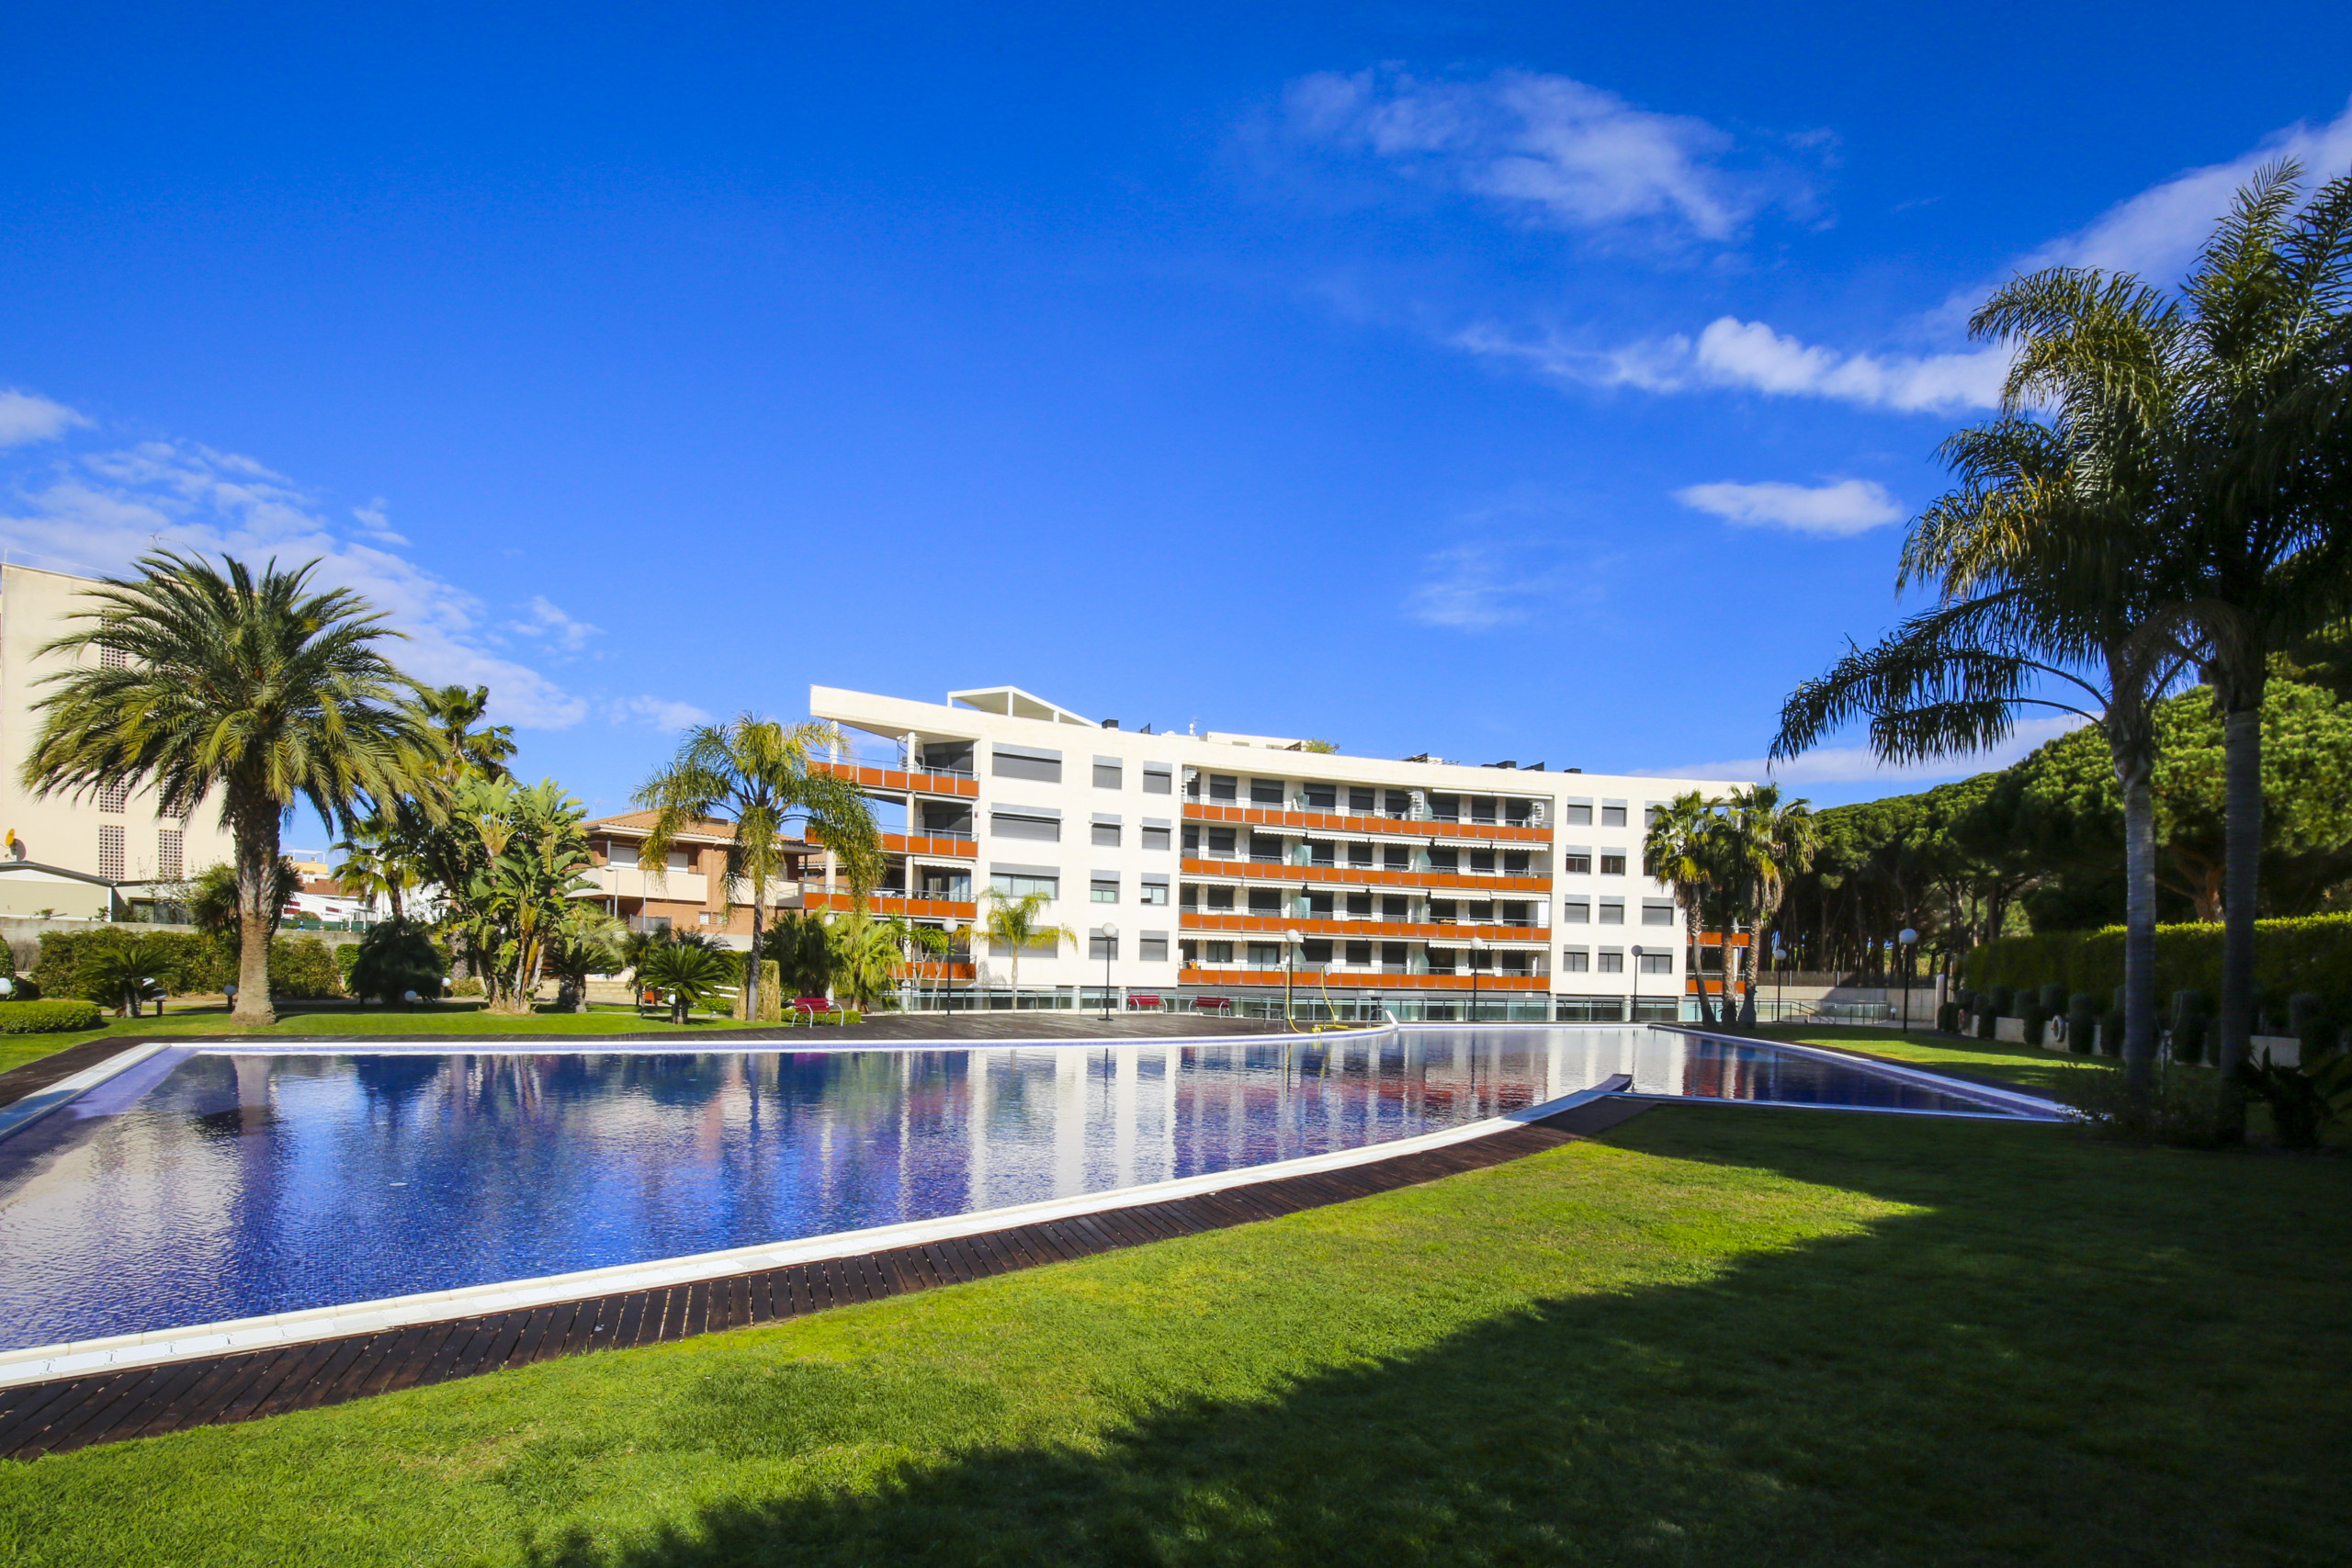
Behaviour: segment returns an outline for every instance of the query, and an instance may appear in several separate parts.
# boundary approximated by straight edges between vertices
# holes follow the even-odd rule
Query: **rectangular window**
[[[1603,852],[1600,858],[1600,871],[1602,875],[1624,875],[1627,870],[1627,856],[1623,853]]]
[[[1353,842],[1348,845],[1348,864],[1354,868],[1371,868],[1374,859],[1374,846],[1368,842]]]
[[[1590,900],[1583,898],[1566,898],[1562,902],[1562,919],[1564,923],[1589,923],[1591,916]]]
[[[1406,845],[1383,845],[1382,852],[1382,869],[1392,871],[1404,871],[1409,868],[1409,850]]]
[[[1144,793],[1166,795],[1172,795],[1172,770],[1170,765],[1145,763],[1142,769],[1142,787]]]
[[[1235,888],[1230,886],[1212,886],[1206,888],[1206,903],[1210,911],[1232,911],[1235,907]]]
[[[1431,818],[1442,821],[1459,821],[1460,802],[1458,795],[1431,792],[1427,797]]]
[[[991,812],[991,831],[994,836],[1006,839],[1046,842],[1058,842],[1060,836],[1058,818],[1004,809]]]
[[[1146,963],[1165,963],[1169,957],[1169,935],[1164,931],[1145,931],[1138,935],[1137,959]]]
[[[1249,858],[1254,862],[1272,862],[1279,863],[1282,859],[1281,840],[1274,837],[1251,834],[1249,844]]]
[[[1646,829],[1655,826],[1658,815],[1664,808],[1664,803],[1652,801],[1645,803],[1644,810],[1644,824]]]
[[[1605,899],[1600,900],[1599,923],[1623,926],[1625,922],[1625,908],[1623,899]]]
[[[1194,966],[1198,964],[1200,943],[1194,940],[1180,940],[1178,946],[1181,964],[1185,967]]]
[[[1607,974],[1622,974],[1624,970],[1624,954],[1621,950],[1602,949],[1599,955],[1599,971]]]
[[[127,807],[128,785],[119,783],[102,784],[98,793],[99,808],[105,813],[122,814]]]
[[[1502,864],[1503,874],[1514,876],[1524,876],[1530,874],[1531,858],[1529,852],[1507,852],[1503,854]]]
[[[1459,869],[1459,852],[1452,847],[1433,848],[1429,851],[1430,868],[1432,873],[1455,874]]]
[[[1091,826],[1091,841],[1094,846],[1116,848],[1121,844],[1121,825],[1116,818],[1107,818],[1097,815]]]
[[[1119,760],[1098,757],[1092,764],[1092,782],[1095,788],[1117,790],[1123,788],[1123,765]]]
[[[989,884],[991,891],[1006,898],[1019,899],[1034,893],[1042,893],[1049,900],[1058,898],[1058,874],[1035,871],[1014,872],[998,871],[991,874]]]
[[[125,829],[120,824],[103,824],[99,829],[98,874],[107,882],[120,882],[125,874]]]
[[[1251,942],[1247,944],[1246,964],[1248,967],[1263,969],[1279,968],[1282,963],[1279,944],[1269,942]]]
[[[1578,851],[1563,851],[1561,854],[1561,867],[1564,874],[1589,874],[1592,869],[1592,859],[1589,852]]]
[[[998,777],[1058,784],[1061,779],[1061,754],[1057,750],[1043,750],[998,745],[992,747],[992,772]]]
[[[1411,809],[1410,791],[1398,789],[1388,789],[1384,792],[1384,813],[1392,818],[1402,819],[1409,817]]]
[[[1386,895],[1382,897],[1382,919],[1386,921],[1401,923],[1409,919],[1409,902],[1407,897],[1399,895]]]
[[[1516,827],[1526,827],[1532,825],[1534,804],[1532,800],[1521,798],[1507,798],[1503,804],[1504,821],[1509,825]]]
[[[1352,814],[1369,815],[1376,811],[1375,792],[1370,788],[1351,786],[1348,795],[1348,810]]]
[[[1100,904],[1116,904],[1119,900],[1119,883],[1117,877],[1096,874],[1090,880],[1090,901]]]
[[[1214,802],[1235,802],[1238,797],[1238,778],[1232,775],[1213,775],[1209,779],[1210,799]]]
[[[1281,893],[1277,889],[1259,887],[1248,889],[1248,910],[1252,916],[1277,917],[1281,911]]]
[[[1454,950],[1431,946],[1425,950],[1429,973],[1450,975],[1454,972],[1456,958]]]
[[[1517,927],[1531,927],[1533,923],[1532,904],[1522,901],[1505,901],[1500,906],[1500,919],[1502,923]]]
[[[1283,803],[1283,785],[1282,780],[1253,777],[1250,781],[1250,805],[1279,807]]]
[[[1409,962],[1408,944],[1400,941],[1381,943],[1381,963],[1385,972],[1402,973]]]
[[[1496,801],[1494,797],[1483,796],[1471,796],[1468,801],[1471,820],[1475,823],[1492,825],[1496,820]]]
[[[1627,822],[1627,808],[1624,801],[1604,802],[1601,808],[1601,827],[1625,827]]]
[[[1366,967],[1372,964],[1372,943],[1368,942],[1348,942],[1345,946],[1345,963],[1351,967]]]
[[[1304,784],[1306,809],[1323,812],[1336,812],[1338,800],[1337,786],[1331,784],[1309,781]]]
[[[1311,918],[1322,919],[1332,919],[1334,912],[1334,894],[1328,892],[1310,892],[1302,896],[1306,914]]]
[[[182,831],[175,829],[160,829],[159,835],[158,875],[165,881],[177,881],[184,875],[184,839]]]
[[[1333,944],[1329,940],[1306,940],[1300,943],[1299,962],[1303,966],[1317,967],[1327,967],[1332,963]]]
[[[1139,885],[1139,900],[1143,905],[1165,907],[1169,902],[1169,886],[1165,878],[1145,877]]]
[[[1590,967],[1590,955],[1589,950],[1580,948],[1565,949],[1562,957],[1562,967],[1564,973],[1588,973]]]
[[[1233,960],[1234,944],[1228,941],[1211,941],[1204,943],[1206,963],[1217,964],[1230,964]]]
[[[1089,932],[1089,958],[1098,963],[1107,960],[1115,960],[1118,955],[1117,937],[1104,935],[1100,929],[1096,928]]]
[[[1047,933],[1037,937],[1025,946],[1018,949],[1023,955],[1052,957],[1059,955],[1060,938],[1058,933]],[[1015,950],[1013,944],[995,941],[990,939],[989,949],[992,957],[1012,958]]]
[[[1469,872],[1477,874],[1492,874],[1496,868],[1495,852],[1487,849],[1473,849],[1469,856]]]
[[[1428,917],[1431,923],[1454,923],[1457,917],[1458,905],[1454,899],[1431,898],[1428,903]]]
[[[1373,897],[1369,892],[1350,892],[1346,899],[1346,911],[1350,918],[1367,919],[1372,915]]]
[[[1214,827],[1208,829],[1208,853],[1211,858],[1232,859],[1236,853],[1237,842],[1237,829]]]
[[[1639,964],[1640,972],[1645,974],[1671,974],[1673,970],[1672,956],[1670,953],[1645,953],[1641,955]]]
[[[1565,802],[1563,812],[1563,824],[1568,826],[1590,826],[1593,820],[1592,806],[1590,800]]]
[[[1336,844],[1329,840],[1311,840],[1306,841],[1308,864],[1329,867],[1336,865]]]
[[[1143,819],[1140,833],[1140,847],[1146,851],[1166,852],[1171,848],[1172,824],[1165,819],[1147,818]]]
[[[1675,923],[1675,908],[1671,901],[1645,899],[1642,908],[1642,922],[1645,926],[1669,927]]]
[[[1180,887],[1180,908],[1188,911],[1197,911],[1200,907],[1200,889],[1198,885],[1185,884]]]
[[[1521,950],[1508,950],[1498,953],[1500,971],[1506,974],[1525,976],[1530,973],[1531,954]]]
[[[691,872],[691,852],[681,849],[673,849],[667,852],[666,866],[668,872],[684,874]]]
[[[1188,856],[1197,857],[1201,850],[1201,832],[1199,827],[1188,825],[1183,829],[1182,839],[1182,851]]]
[[[1465,916],[1473,923],[1491,923],[1494,916],[1494,906],[1492,900],[1471,900],[1466,903]]]

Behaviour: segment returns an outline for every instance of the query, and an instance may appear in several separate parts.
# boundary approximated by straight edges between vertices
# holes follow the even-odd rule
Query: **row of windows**
[[[1570,948],[1563,951],[1561,966],[1564,973],[1580,973],[1594,972],[1596,955],[1598,959],[1597,973],[1624,973],[1625,953],[1621,949],[1602,948],[1596,954],[1584,948]],[[1672,953],[1644,952],[1639,956],[1639,972],[1645,974],[1673,974]]]
[[[1170,935],[1164,931],[1144,931],[1136,934],[1136,958],[1142,963],[1166,962],[1170,955]],[[1087,942],[1089,958],[1096,962],[1118,958],[1121,937],[1106,937],[1098,928],[1089,932]],[[1023,956],[1049,957],[1059,954],[1062,941],[1057,934],[1041,937],[1022,949]],[[991,941],[989,947],[992,956],[1001,958],[1013,957],[1013,944]]]
[[[1645,926],[1672,927],[1676,919],[1675,908],[1670,900],[1644,900],[1641,907],[1641,923]],[[1593,920],[1593,901],[1581,897],[1566,897],[1561,900],[1561,919],[1564,923],[1588,923]],[[1598,923],[1620,925],[1626,923],[1626,905],[1623,899],[1602,898],[1598,901],[1599,915]]]
[[[1255,915],[1279,915],[1287,904],[1294,912],[1312,918],[1336,918],[1342,909],[1348,918],[1374,919],[1399,923],[1410,921],[1413,898],[1399,895],[1376,896],[1368,892],[1295,891],[1272,887],[1237,888],[1228,885],[1184,885],[1182,890],[1182,908],[1233,914],[1243,908]],[[1534,903],[1525,900],[1458,899],[1430,897],[1422,900],[1428,920],[1437,923],[1467,920],[1476,923],[1533,924]]]
[[[1418,818],[1415,795],[1421,793],[1428,818],[1476,824],[1538,825],[1543,821],[1544,803],[1529,798],[1491,796],[1306,781],[1293,793],[1287,780],[1252,776],[1248,781],[1248,804],[1257,807],[1298,809],[1406,819]],[[1187,772],[1186,795],[1194,800],[1205,795],[1211,803],[1241,804],[1240,776]],[[1571,800],[1558,807],[1561,826],[1596,826],[1594,801]],[[1599,803],[1597,826],[1628,827],[1629,802],[1605,801]],[[1654,820],[1657,806],[1645,807],[1644,825]]]
[[[126,829],[120,825],[102,824],[98,830],[97,874],[109,882],[121,882],[127,875]],[[155,875],[161,880],[176,881],[184,876],[184,833],[178,829],[158,829]]]
[[[1340,942],[1310,939],[1295,943],[1295,964],[1304,968],[1328,967],[1336,964],[1395,973],[1531,975],[1544,973],[1545,953],[1532,949],[1491,952],[1430,947],[1423,950],[1421,966],[1415,967],[1407,942]],[[1187,961],[1216,967],[1238,963],[1248,968],[1277,968],[1283,965],[1282,942],[1207,941],[1186,941],[1181,944]]]
[[[991,812],[990,828],[993,837],[1027,841],[1059,842],[1062,837],[1060,818],[1039,808],[1000,808]],[[1146,851],[1166,852],[1172,848],[1173,823],[1166,819],[1146,818],[1137,825],[1137,846]],[[1125,825],[1120,817],[1096,813],[1090,827],[1090,842],[1096,847],[1120,848]]]
[[[999,745],[991,748],[992,776],[1026,781],[1057,784],[1063,782],[1062,756],[1059,751]],[[1097,755],[1093,758],[1091,778],[1096,789],[1124,789],[1126,767],[1123,760]],[[1141,791],[1147,794],[1173,795],[1173,765],[1146,762],[1139,767]]]
[[[990,876],[990,891],[1007,898],[1019,898],[1040,893],[1050,901],[1059,899],[1060,876],[1038,874],[1023,874],[999,873]],[[1089,877],[1089,902],[1114,904],[1120,902],[1120,879],[1116,874],[1098,874]],[[1165,907],[1170,903],[1168,884],[1165,878],[1147,876],[1137,885],[1137,903],[1147,906]]]

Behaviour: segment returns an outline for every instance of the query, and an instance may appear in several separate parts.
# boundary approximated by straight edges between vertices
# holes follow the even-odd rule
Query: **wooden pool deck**
[[[1643,1101],[1600,1099],[1541,1122],[1335,1170],[1250,1180],[1241,1172],[1231,1188],[934,1242],[640,1291],[269,1348],[0,1388],[0,1457],[26,1460],[99,1444],[300,1410],[591,1351],[629,1348],[765,1323],[1272,1218],[1509,1162],[1609,1128],[1648,1108]],[[93,1062],[84,1061],[22,1088],[0,1074],[0,1101],[33,1092]]]

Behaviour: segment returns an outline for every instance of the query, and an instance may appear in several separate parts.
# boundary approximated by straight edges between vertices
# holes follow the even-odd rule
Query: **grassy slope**
[[[2338,1461],[2352,1435],[2352,1163],[2120,1148],[2050,1128],[1815,1113],[1665,1109],[1610,1136],[1504,1168],[1281,1221],[756,1330],[548,1365],[318,1412],[0,1467],[0,1562],[49,1563],[397,1562],[693,1565],[756,1562],[2056,1563],[2339,1562],[2351,1516]]]
[[[2073,1056],[2007,1043],[1976,1040],[1920,1031],[1907,1032],[1871,1027],[1791,1024],[1763,1026],[1748,1032],[1761,1037],[1838,1047],[1931,1069],[1957,1070],[1960,1074],[2000,1080],[2034,1092],[2048,1092],[2060,1074],[2083,1066],[2112,1067],[2113,1058]]]

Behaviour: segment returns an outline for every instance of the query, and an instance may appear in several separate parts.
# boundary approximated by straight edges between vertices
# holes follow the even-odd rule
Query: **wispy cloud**
[[[390,528],[388,503],[382,497],[377,497],[365,506],[353,509],[352,515],[361,525],[360,531],[365,536],[377,543],[399,547],[407,547],[411,540]]]
[[[1401,606],[1407,617],[1423,625],[1478,634],[1528,621],[1566,604],[1598,605],[1622,558],[1604,554],[1568,557],[1558,538],[1546,536],[1564,508],[1556,498],[1531,494],[1509,498],[1457,514],[1450,522],[1462,541],[1425,556],[1419,577]]]
[[[544,596],[535,594],[529,602],[529,619],[507,623],[507,629],[519,636],[543,639],[550,646],[567,653],[578,653],[591,637],[601,635],[603,628],[572,617]]]
[[[1706,780],[1772,780],[1787,784],[1866,783],[1895,784],[1948,779],[2006,767],[2024,758],[2037,748],[2079,727],[2082,721],[2068,716],[2022,721],[2002,745],[1978,753],[1902,765],[1884,764],[1865,746],[1826,747],[1811,750],[1794,759],[1770,764],[1764,757],[1640,770],[1654,776]]]
[[[380,503],[360,511],[357,537],[328,521],[315,496],[251,458],[184,441],[151,440],[122,447],[48,455],[40,464],[0,470],[0,539],[18,559],[76,573],[119,572],[140,555],[160,547],[293,564],[317,560],[317,580],[363,592],[406,637],[394,655],[401,666],[428,683],[487,684],[494,718],[527,728],[563,728],[584,717],[588,704],[526,665],[484,650],[483,607],[475,597],[388,548]]]
[[[1945,412],[1996,405],[2009,351],[1996,345],[1928,355],[1848,355],[1778,333],[1767,324],[1726,315],[1709,323],[1695,339],[1679,333],[1602,349],[1582,346],[1562,333],[1515,334],[1489,322],[1456,333],[1453,344],[1477,355],[1517,361],[1553,379],[1601,387],[1623,386],[1662,393],[1704,389],[1740,389],[1775,396],[1813,397],[1903,412]]]
[[[1775,202],[1796,210],[1810,206],[1809,186],[1782,170],[1727,167],[1736,139],[1703,119],[1637,108],[1611,92],[1561,75],[1510,69],[1472,80],[1433,80],[1385,70],[1315,73],[1290,84],[1283,98],[1286,125],[1293,136],[1309,144],[1374,156],[1410,176],[1491,199],[1530,221],[1568,230],[1638,233],[1658,240],[1727,243],[1760,210]]]
[[[1846,537],[1902,519],[1905,511],[1883,487],[1873,481],[1851,479],[1812,487],[1780,481],[1747,483],[1720,482],[1690,486],[1673,492],[1681,503],[1739,526],[1777,526],[1820,536]]]
[[[607,711],[614,723],[638,723],[658,730],[678,731],[712,722],[712,715],[691,704],[645,695],[615,701]]]
[[[86,427],[91,422],[71,408],[40,396],[11,389],[0,390],[0,448],[51,440],[74,427]]]

